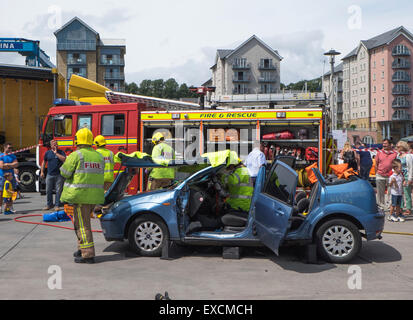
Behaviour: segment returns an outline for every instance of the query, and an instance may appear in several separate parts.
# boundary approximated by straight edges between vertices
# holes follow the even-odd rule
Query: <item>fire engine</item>
[[[77,102],[62,100],[50,109],[44,123],[37,155],[38,166],[40,166],[48,144],[52,139],[56,140],[60,148],[68,154],[74,150],[74,136],[80,128],[89,127],[94,135],[103,135],[108,143],[107,147],[115,153],[122,152],[128,154],[137,151],[152,154],[152,137],[155,132],[163,132],[165,141],[175,149],[177,159],[187,159],[199,157],[203,153],[229,149],[238,152],[242,161],[252,151],[254,142],[258,141],[264,144],[264,152],[269,162],[279,155],[288,155],[295,158],[298,169],[303,168],[316,161],[322,173],[326,173],[326,163],[328,155],[325,148],[327,114],[324,107],[324,95],[321,97],[301,99],[299,104],[290,102],[297,100],[297,94],[283,95],[278,105],[276,99],[266,106],[239,106],[230,108],[224,107],[220,110],[203,109],[197,104],[113,92],[103,88],[108,104],[90,105],[92,98],[78,98]],[[142,171],[129,186],[128,192],[133,194],[146,189],[146,175]],[[117,165],[115,172],[122,169]]]

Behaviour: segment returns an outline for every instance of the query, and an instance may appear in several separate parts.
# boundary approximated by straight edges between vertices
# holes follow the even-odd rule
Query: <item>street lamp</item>
[[[335,56],[339,55],[342,53],[336,51],[333,49],[323,54],[326,56],[329,56],[330,58],[331,71],[330,78],[330,87],[329,100],[330,110],[332,117],[332,128],[333,130],[337,129],[337,108],[336,106],[333,102],[332,104],[333,86],[335,57]]]

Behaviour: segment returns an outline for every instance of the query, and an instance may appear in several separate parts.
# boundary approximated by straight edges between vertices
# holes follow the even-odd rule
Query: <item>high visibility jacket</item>
[[[231,175],[223,176],[222,181],[226,185],[230,195],[226,203],[230,205],[234,209],[243,210],[241,211],[249,212],[250,207],[254,189],[247,167],[238,167]]]
[[[114,156],[113,152],[103,147],[99,148],[95,150],[100,153],[103,156],[105,165],[104,170],[104,182],[111,182],[111,184],[114,180]]]
[[[61,197],[61,201],[66,202],[69,204],[104,204],[104,161],[102,155],[94,150],[92,147],[85,147],[71,153],[66,159],[66,160],[60,169],[61,175],[66,179]]]
[[[175,159],[175,152],[172,147],[165,143],[161,143],[154,146],[152,153],[152,160],[156,163],[167,166],[168,162]],[[175,168],[154,168],[149,175],[153,179],[175,179]]]

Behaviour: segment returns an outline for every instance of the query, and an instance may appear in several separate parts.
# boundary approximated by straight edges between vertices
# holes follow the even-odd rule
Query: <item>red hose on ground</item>
[[[33,215],[28,215],[14,218],[14,221],[17,222],[22,223],[39,225],[52,227],[64,229],[69,230],[74,230],[74,228],[67,227],[56,225],[46,223],[38,222],[26,221],[22,221],[19,219],[34,217],[43,217],[43,215],[41,214],[35,214]],[[98,233],[102,233],[102,230],[92,230],[92,232]],[[72,222],[73,223],[72,217],[70,216],[69,216]]]

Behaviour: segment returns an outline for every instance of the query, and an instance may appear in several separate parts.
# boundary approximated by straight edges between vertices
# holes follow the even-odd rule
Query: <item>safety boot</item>
[[[81,254],[81,250],[77,250],[79,251],[74,252],[73,256],[78,258],[82,256]]]
[[[74,261],[75,263],[79,263],[94,264],[95,262],[95,261],[93,257],[91,258],[75,257]]]

